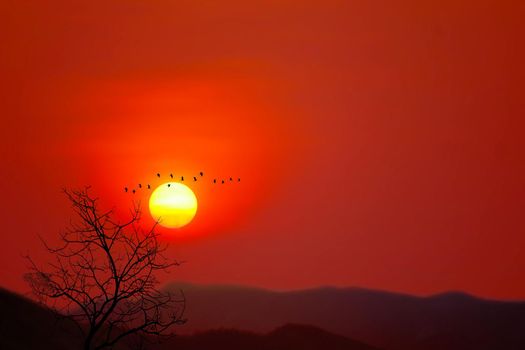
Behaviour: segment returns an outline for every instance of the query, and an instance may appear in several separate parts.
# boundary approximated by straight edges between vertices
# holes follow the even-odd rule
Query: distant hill
[[[462,293],[448,293],[424,298],[392,293],[353,288],[325,288],[288,292],[277,292],[252,288],[229,286],[199,286],[188,284],[171,284],[167,289],[183,289],[187,298],[187,324],[180,328],[185,333],[223,327],[258,332],[268,332],[284,324],[291,323],[312,325],[321,329],[385,349],[396,350],[489,350],[500,349],[511,350],[525,349],[525,302],[502,302],[478,299]]]
[[[347,289],[323,288],[290,292],[276,292],[251,288],[224,286],[199,286],[187,285],[169,285],[170,289],[183,288],[188,301],[186,316],[189,320],[187,324],[176,329],[179,334],[197,333],[193,335],[182,335],[148,347],[153,350],[206,350],[210,349],[291,350],[373,350],[369,344],[384,350],[525,350],[525,302],[501,302],[478,299],[462,293],[447,293],[425,298],[353,288]],[[75,327],[69,319],[59,322],[53,313],[28,299],[4,290],[0,289],[0,350],[36,349],[73,350],[80,348],[80,341],[75,335]]]
[[[62,319],[61,321],[50,311],[35,303],[21,296],[0,288],[0,349],[5,350],[39,349],[44,350],[65,350],[80,349],[80,341],[72,335],[77,334],[71,321]]]
[[[343,336],[333,334],[312,326],[294,325],[286,325],[266,334],[257,334],[243,331],[222,329],[203,332],[189,336],[177,336],[164,341],[160,344],[152,343],[146,348],[152,350],[166,350],[170,349],[185,350],[207,350],[212,349],[219,350],[223,349],[234,350],[330,350],[378,350],[378,349],[347,338]],[[81,349],[80,340],[71,320],[56,317],[52,312],[28,299],[0,288],[0,350],[70,350]]]
[[[378,349],[344,337],[332,334],[323,330],[311,326],[293,325],[289,324],[279,328],[269,333],[264,335],[235,330],[218,330],[199,333],[192,336],[182,336],[176,337],[171,340],[160,345],[159,350],[177,349],[180,350],[205,350],[209,349],[222,350],[294,350],[375,350]]]

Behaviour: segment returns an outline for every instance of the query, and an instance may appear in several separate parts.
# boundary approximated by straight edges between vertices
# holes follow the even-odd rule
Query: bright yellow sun
[[[187,186],[183,184],[175,182],[169,182],[161,185],[156,188],[151,195],[149,202],[150,213],[154,219],[158,221],[160,225],[169,228],[180,228],[190,223],[196,214],[197,208],[197,198],[191,189]]]

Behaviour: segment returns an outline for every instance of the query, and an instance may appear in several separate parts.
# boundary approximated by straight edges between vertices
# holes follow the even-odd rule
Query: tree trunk
[[[84,343],[83,350],[91,350],[92,334],[89,334],[84,341]]]

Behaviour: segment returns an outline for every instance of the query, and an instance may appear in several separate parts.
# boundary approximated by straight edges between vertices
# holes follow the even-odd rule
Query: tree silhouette
[[[84,350],[95,350],[113,347],[126,338],[141,339],[172,335],[172,326],[184,323],[183,315],[185,304],[184,294],[177,296],[159,289],[157,273],[165,271],[180,263],[168,259],[164,254],[167,247],[159,242],[155,224],[150,230],[143,230],[139,224],[141,211],[139,205],[135,205],[127,222],[121,223],[113,219],[113,210],[101,212],[96,198],[91,197],[88,188],[79,191],[63,190],[78,217],[67,230],[60,234],[62,245],[56,248],[50,246],[43,240],[46,250],[54,256],[51,262],[42,269],[28,256],[31,271],[25,275],[33,292],[41,301],[60,314],[74,320],[83,336]]]

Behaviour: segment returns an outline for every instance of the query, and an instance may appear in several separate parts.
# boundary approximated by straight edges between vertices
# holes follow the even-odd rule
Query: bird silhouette
[[[134,195],[136,191],[135,190],[134,188],[132,191],[132,192]]]
[[[199,173],[201,177],[205,174],[201,171],[200,173]]]
[[[217,181],[215,178],[213,181],[214,185]]]
[[[170,187],[172,185],[168,183],[167,186]]]
[[[193,177],[194,181],[197,181],[197,178],[195,176]]]
[[[181,176],[181,181],[184,181],[184,176]]]
[[[170,173],[170,176],[173,180],[173,174]]]
[[[124,189],[125,192],[128,192],[128,188],[126,186]]]
[[[151,189],[151,187],[149,183],[147,186],[147,189]]]
[[[142,188],[142,186],[139,182],[138,187],[141,188]]]
[[[160,173],[157,173],[157,177],[161,178],[160,177]]]
[[[224,184],[225,182],[223,179],[221,183]]]
[[[231,177],[230,176],[229,181],[233,181],[233,178]]]
[[[238,182],[242,181],[240,180],[242,179],[238,178]]]

